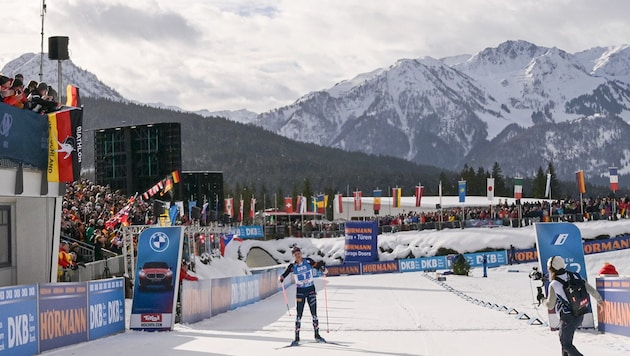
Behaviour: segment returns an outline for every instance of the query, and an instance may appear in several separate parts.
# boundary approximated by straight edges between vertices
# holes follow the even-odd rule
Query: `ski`
[[[313,341],[308,341],[298,342],[294,341],[287,345],[276,348],[277,349],[281,349],[293,347],[302,346],[308,344],[328,344],[338,346],[347,347],[348,345],[343,344],[332,341],[328,341],[322,338],[322,339],[317,340]]]

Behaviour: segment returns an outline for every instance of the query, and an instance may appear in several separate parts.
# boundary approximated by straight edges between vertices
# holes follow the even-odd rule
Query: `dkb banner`
[[[535,223],[538,254],[540,263],[540,270],[543,274],[548,276],[547,262],[550,257],[557,256],[563,257],[568,271],[579,273],[583,279],[587,279],[581,233],[579,229],[573,224],[569,223]],[[557,329],[559,324],[559,318],[554,310],[549,310],[549,324],[552,330]],[[582,325],[583,328],[594,328],[593,314],[590,312],[584,315],[584,319]],[[545,289],[548,289],[548,281],[545,285]]]
[[[37,312],[37,285],[20,285],[0,288],[0,355],[32,355],[38,353],[38,332],[39,320]]]
[[[93,340],[99,338],[117,333],[121,333],[125,331],[125,306],[124,283],[124,278],[111,278],[88,282],[89,318],[89,340]]]
[[[184,227],[155,227],[144,230],[138,238],[137,270],[135,274],[133,300],[130,323],[130,328],[138,330],[171,330],[174,324],[174,319],[179,282],[179,270],[182,253]]]
[[[372,262],[378,260],[378,252],[377,247],[378,237],[378,222],[376,221],[365,222],[361,221],[348,221],[345,225],[345,256],[344,263],[353,262]]]

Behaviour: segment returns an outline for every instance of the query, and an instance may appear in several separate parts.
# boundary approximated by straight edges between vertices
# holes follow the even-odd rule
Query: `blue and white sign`
[[[564,258],[566,265],[566,269],[573,272],[579,273],[583,279],[587,279],[582,239],[580,230],[573,223],[535,223],[537,247],[540,265],[540,270],[544,275],[548,276],[549,272],[547,268],[547,263],[548,259],[554,256],[560,256]],[[594,323],[592,311],[584,315],[584,319],[582,325],[583,328],[594,328]],[[559,319],[554,310],[549,310],[549,324],[552,328],[557,327]],[[544,289],[548,288],[547,282]]]
[[[378,261],[378,251],[377,247],[378,237],[378,221],[348,221],[345,225],[345,263],[352,262],[369,262]]]
[[[138,244],[137,269],[135,274],[134,289],[130,322],[130,328],[137,330],[171,330],[174,324],[174,319],[177,296],[179,288],[179,269],[182,256],[182,249],[184,237],[184,228],[180,226],[173,227],[155,227],[144,230],[138,238]]]
[[[487,268],[495,267],[507,264],[507,254],[505,250],[499,251],[491,251],[478,253],[474,253],[464,254],[464,256],[467,260],[471,267],[483,267],[483,259],[485,254],[487,261]]]
[[[124,286],[125,282],[124,278],[113,278],[88,282],[89,323],[89,340],[93,340],[99,338],[117,333],[121,333],[125,331],[125,303]]]
[[[238,227],[238,231],[235,233],[241,238],[263,238],[264,236],[263,227],[259,225],[255,225],[251,226],[240,226]]]
[[[408,259],[400,260],[399,263],[400,267],[400,272],[411,272],[422,271],[441,270],[448,269],[447,261],[446,256],[435,256],[431,257]]]
[[[39,319],[37,309],[37,285],[20,285],[0,288],[0,355],[32,355],[38,353],[38,341]]]

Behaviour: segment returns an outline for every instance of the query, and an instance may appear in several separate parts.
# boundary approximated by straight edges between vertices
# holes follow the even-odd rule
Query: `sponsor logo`
[[[2,120],[0,124],[0,135],[7,137],[9,136],[12,125],[13,119],[12,115],[8,113],[4,113]]]
[[[168,248],[169,244],[169,238],[165,233],[161,232],[156,232],[151,235],[149,239],[149,244],[152,250],[159,253],[163,252]]]
[[[160,314],[141,314],[141,322],[144,323],[153,323],[162,322],[162,315]]]
[[[71,136],[67,136],[63,142],[60,142],[57,138],[58,149],[54,152],[61,153],[65,153],[63,159],[65,159],[69,158],[72,153],[75,149],[74,147],[76,144],[75,138]]]
[[[564,234],[559,234],[553,239],[552,243],[553,245],[560,246],[564,244],[568,238],[569,236],[569,234],[563,233]]]

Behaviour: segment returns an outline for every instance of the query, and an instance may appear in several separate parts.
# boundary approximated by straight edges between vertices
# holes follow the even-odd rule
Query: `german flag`
[[[80,109],[73,108],[68,110],[60,111],[48,114],[49,130],[49,147],[47,169],[48,182],[72,182],[79,179],[81,167],[82,149],[82,117],[83,111]]]
[[[66,106],[73,107],[81,107],[81,102],[79,92],[79,88],[72,85],[68,84],[66,89],[67,93],[66,92],[67,96]]]

